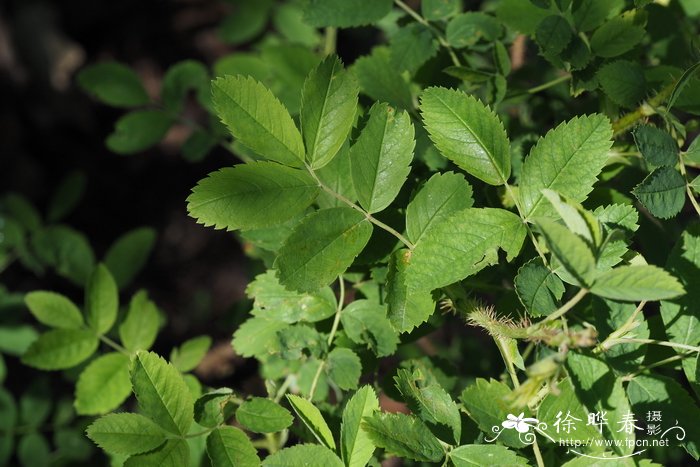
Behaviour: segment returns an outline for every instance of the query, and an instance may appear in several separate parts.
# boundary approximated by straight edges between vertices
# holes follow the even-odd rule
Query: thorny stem
[[[342,195],[336,192],[322,182],[311,167],[307,163],[306,166],[307,170],[319,186],[322,189],[332,196],[345,204],[361,213],[366,217],[368,221],[372,223],[391,234],[404,244],[407,247],[412,250],[415,246],[413,244],[395,229],[380,221],[359,206]]]
[[[327,342],[330,348],[338,328],[345,298],[345,288],[343,276],[341,274],[338,278],[339,286],[339,290],[338,305],[334,320]],[[312,381],[311,387],[309,393],[308,400],[311,401],[316,390],[320,375],[326,363],[326,359],[320,361],[320,363]]]
[[[622,377],[622,381],[631,381],[635,377],[639,375],[648,370],[676,361],[685,359],[694,355],[694,352],[686,352],[688,353],[679,354],[666,358],[648,365],[641,367],[636,371],[632,373]]]
[[[637,109],[624,115],[614,122],[613,123],[613,136],[617,136],[623,133],[632,127],[641,119],[655,114],[657,113],[656,108],[665,102],[669,98],[677,83],[677,80],[675,80],[665,87],[656,95],[647,102],[642,103]]]
[[[430,29],[437,39],[440,45],[446,49],[449,54],[452,61],[455,66],[462,66],[461,62],[450,45],[440,31],[422,16],[401,0],[394,0],[395,4],[418,22]]]

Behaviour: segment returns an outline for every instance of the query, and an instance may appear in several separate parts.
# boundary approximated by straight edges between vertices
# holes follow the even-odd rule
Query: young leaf
[[[353,74],[344,70],[342,62],[334,55],[327,58],[309,74],[303,86],[300,118],[302,133],[305,142],[307,159],[313,169],[318,169],[329,163],[338,152],[348,136],[353,124],[357,106],[359,86]]]
[[[611,299],[625,301],[649,301],[676,298],[686,292],[677,279],[662,269],[652,265],[631,265],[618,267],[597,277],[591,288],[591,293]]]
[[[182,439],[169,439],[161,446],[155,450],[150,452],[133,456],[126,460],[123,467],[180,467],[188,464],[190,456],[190,449],[186,440]]]
[[[391,0],[311,0],[305,5],[304,18],[308,24],[317,27],[326,27],[330,26],[344,28],[360,26],[370,24],[379,20],[388,14],[392,6]]]
[[[261,357],[272,354],[279,350],[279,339],[277,333],[282,330],[288,327],[288,323],[270,318],[256,317],[248,320],[239,327],[234,334],[232,344],[237,353],[245,357]]]
[[[236,412],[236,419],[242,426],[251,431],[258,433],[271,433],[282,430],[290,426],[293,421],[293,417],[289,411],[272,400],[258,397],[254,397],[240,405]]]
[[[166,430],[180,436],[187,434],[193,419],[193,404],[192,397],[180,373],[170,364],[154,353],[150,352],[139,351],[133,358],[130,373],[133,390],[139,403],[140,411]]]
[[[131,351],[142,350],[149,350],[153,344],[157,336],[160,321],[158,309],[153,302],[149,300],[146,291],[141,290],[133,296],[130,302],[126,317],[119,326],[119,336],[121,341],[125,348]]]
[[[69,173],[63,178],[53,194],[47,209],[47,220],[50,222],[57,222],[73,211],[82,198],[87,184],[87,178],[84,172],[80,171],[74,171]]]
[[[156,239],[156,233],[153,228],[145,227],[141,227],[130,231],[119,237],[110,247],[104,257],[104,263],[107,268],[112,274],[120,290],[129,284],[146,263]]]
[[[212,82],[213,100],[217,113],[222,121],[240,143],[266,158],[287,165],[299,167],[303,165],[305,151],[301,136],[286,108],[268,89],[252,78],[238,75],[219,78]]]
[[[475,444],[470,445],[464,445],[454,449],[449,453],[449,457],[455,467],[487,466],[494,467],[509,467],[521,465],[524,466],[529,465],[526,459],[518,456],[511,450],[499,445]]]
[[[32,343],[22,357],[22,363],[32,367],[44,370],[57,370],[71,368],[81,363],[91,356],[97,348],[99,342],[93,331],[80,329],[57,329],[45,333]]]
[[[379,410],[378,400],[374,391],[370,386],[362,386],[352,397],[348,402],[343,411],[340,440],[342,457],[346,467],[364,467],[371,457],[375,449],[374,445],[366,432],[361,429],[361,422],[363,418],[369,417],[375,412]]]
[[[599,222],[592,212],[586,210],[578,203],[573,202],[562,197],[557,193],[548,189],[543,189],[542,193],[554,208],[557,214],[561,218],[568,229],[573,233],[583,238],[592,246],[599,246],[602,242],[602,237],[603,233]]]
[[[178,348],[173,348],[170,355],[170,361],[178,370],[184,373],[195,369],[200,362],[204,357],[211,346],[212,340],[210,336],[201,336],[187,340]]]
[[[595,259],[590,248],[582,238],[572,232],[566,227],[551,219],[543,218],[539,218],[536,222],[553,256],[560,262],[563,267],[575,280],[577,284],[584,287],[591,284],[595,270]]]
[[[380,46],[373,49],[371,54],[361,57],[352,65],[361,88],[362,92],[376,101],[385,102],[392,106],[407,110],[413,108],[413,99],[410,87],[400,72],[392,63],[390,48]]]
[[[462,8],[462,0],[423,0],[421,3],[421,14],[427,19],[432,21],[445,19],[459,13]]]
[[[430,29],[419,23],[410,23],[397,31],[391,39],[390,51],[392,64],[400,71],[407,71],[413,75],[424,63],[437,54],[439,46]]]
[[[110,272],[103,264],[99,264],[93,272],[86,286],[85,297],[85,305],[88,326],[98,334],[103,334],[110,330],[115,322],[118,310],[119,299],[117,286]]]
[[[545,137],[540,139],[524,162],[520,179],[519,195],[524,216],[529,219],[538,216],[556,217],[553,207],[545,201],[542,189],[550,189],[575,202],[581,202],[585,200],[608,158],[608,151],[612,144],[612,128],[608,119],[601,115],[583,115],[564,123],[547,133]]]
[[[498,249],[502,249],[506,252],[508,260],[512,260],[519,252],[526,234],[525,226],[519,217],[508,211],[492,208],[468,208],[455,213],[430,229],[414,249],[407,275],[407,286],[416,290],[424,290],[428,291],[451,284],[477,272],[487,266],[498,262]]]
[[[34,291],[27,294],[24,300],[31,313],[38,321],[51,327],[67,329],[76,329],[82,327],[84,323],[82,314],[75,304],[68,298],[58,293],[47,291]]]
[[[162,444],[166,439],[166,433],[158,426],[149,419],[140,414],[130,413],[113,413],[99,418],[88,427],[86,431],[88,437],[108,453],[116,455],[133,455],[153,450]]]
[[[534,258],[526,263],[519,269],[514,282],[516,292],[521,302],[530,316],[536,317],[545,316],[557,310],[560,301],[564,293],[565,289],[561,280],[543,264],[541,258]]]
[[[103,103],[117,107],[134,107],[148,104],[150,100],[139,78],[133,70],[121,64],[114,62],[104,62],[87,67],[79,72],[77,78],[78,84],[87,92],[94,96]]]
[[[343,462],[338,458],[336,454],[325,446],[313,444],[301,444],[283,449],[265,458],[262,463],[262,467],[308,467],[310,464],[327,467],[343,467]]]
[[[351,350],[346,348],[336,347],[328,355],[326,363],[326,370],[331,380],[341,389],[345,390],[356,389],[362,372],[362,365],[359,357]]]
[[[394,200],[410,171],[410,164],[415,146],[414,129],[409,116],[406,112],[397,112],[386,104],[377,103],[369,110],[369,119],[360,136],[350,151],[353,183],[361,206],[371,213],[383,210]]]
[[[32,238],[32,246],[41,261],[54,268],[59,275],[68,279],[80,287],[84,286],[94,268],[95,258],[91,247],[86,237],[82,234],[66,226],[58,225],[47,227],[36,232]]]
[[[347,306],[341,314],[341,322],[344,330],[350,340],[358,344],[367,345],[378,357],[389,356],[395,352],[399,339],[397,333],[393,328],[390,322],[386,317],[386,308],[368,300],[356,300]]]
[[[440,88],[429,88],[421,95],[421,113],[431,139],[442,154],[464,170],[491,185],[504,185],[510,176],[511,168],[510,163],[509,142],[501,122],[491,110],[473,97],[459,91]]]
[[[651,173],[639,184],[631,191],[635,196],[654,216],[663,219],[668,219],[677,215],[682,209],[685,203],[685,188],[686,182],[684,178],[675,168],[668,166],[664,166],[656,169]]]
[[[116,153],[124,155],[130,155],[147,149],[159,143],[166,134],[174,121],[169,115],[159,110],[141,110],[128,113],[119,119],[115,124],[114,132],[108,136],[105,143],[110,150]]]
[[[295,395],[287,394],[287,398],[297,415],[303,422],[319,442],[330,449],[335,450],[336,448],[332,433],[321,413],[312,403],[307,400]]]
[[[445,453],[439,441],[422,421],[415,417],[399,413],[394,414],[384,413],[376,413],[371,416],[363,418],[362,427],[376,446],[383,448],[388,453],[417,461],[430,462],[438,462],[443,459]]]
[[[227,406],[228,402],[234,397],[233,392],[230,388],[223,387],[207,393],[199,397],[194,404],[194,418],[197,424],[206,427],[214,428],[219,425],[223,425],[228,417],[230,404]]]
[[[481,40],[490,42],[496,40],[502,33],[502,27],[500,22],[494,17],[482,12],[467,12],[456,15],[447,23],[446,32],[446,40],[452,46],[458,48],[471,47]]]
[[[131,393],[131,383],[129,377],[129,357],[121,353],[113,352],[101,356],[91,362],[80,375],[76,384],[75,395],[75,408],[77,413],[81,415],[95,415],[107,413],[118,408]]]
[[[354,259],[362,250],[368,242],[372,232],[372,226],[363,214],[351,208],[331,208],[312,213],[303,220],[289,237],[280,251],[276,263],[279,273],[279,281],[288,288],[302,292],[311,292],[331,283],[351,265]]]
[[[618,60],[602,66],[597,74],[598,81],[606,95],[615,103],[623,107],[631,108],[638,104],[646,95],[646,83],[644,75],[644,70],[639,63],[624,60]]]
[[[211,107],[211,102],[210,79],[208,69],[201,63],[194,60],[184,60],[173,65],[168,69],[163,78],[161,95],[164,106],[171,112],[178,115],[183,110],[185,98],[190,90],[195,91],[198,102],[209,110]]]
[[[390,258],[386,282],[386,293],[387,315],[394,329],[401,333],[410,331],[429,319],[433,312],[435,307],[430,291],[410,289],[407,285],[407,273],[410,269],[412,252],[406,249],[401,249],[394,252]]]
[[[245,433],[241,430],[232,426],[220,426],[214,430],[207,436],[206,443],[207,454],[213,466],[222,467],[259,467],[260,461],[257,451]]]
[[[591,37],[590,41],[592,50],[598,57],[609,58],[621,55],[630,50],[641,41],[645,34],[645,30],[643,26],[637,24],[633,10],[608,21],[596,30]]]
[[[218,170],[199,182],[187,200],[189,214],[203,225],[227,230],[246,229],[279,225],[303,212],[315,199],[319,191],[317,183],[305,172],[272,162],[259,161]]]
[[[409,204],[406,211],[406,230],[408,237],[415,245],[430,227],[457,211],[472,207],[474,200],[471,186],[462,175],[451,172],[435,174],[427,181]]]

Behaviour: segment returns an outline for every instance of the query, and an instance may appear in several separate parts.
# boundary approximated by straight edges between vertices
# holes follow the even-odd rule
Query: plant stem
[[[612,340],[608,345],[607,349],[617,344],[630,343],[653,344],[668,347],[686,350],[691,352],[700,353],[700,347],[696,346],[666,341],[662,341],[654,339],[630,338],[620,338]]]
[[[394,0],[395,4],[413,18],[419,23],[430,29],[437,39],[440,45],[447,50],[454,65],[457,66],[462,66],[461,62],[452,48],[440,31],[422,16],[401,0]]]
[[[546,257],[540,248],[532,230],[524,217],[523,210],[515,193],[511,187],[505,179],[504,181],[504,186],[506,190],[509,194],[514,203],[519,216],[522,219],[527,231],[529,237],[536,251],[542,260],[544,265],[547,266],[548,264]]]
[[[683,159],[682,154],[679,153],[679,169],[681,174],[685,180],[685,186],[686,192],[698,216],[700,216],[700,207],[697,202],[690,186],[690,183],[688,179],[687,174],[686,168]]]
[[[109,338],[103,335],[100,335],[99,338],[101,341],[110,347],[119,352],[128,356],[132,355],[131,354],[127,349],[115,342]]]
[[[361,213],[366,217],[368,221],[376,225],[391,234],[404,244],[407,247],[412,250],[415,246],[413,244],[395,229],[380,221],[359,206],[342,195],[336,192],[322,182],[318,177],[313,169],[307,164],[306,165],[307,170],[319,186],[319,187],[338,200]]]
[[[570,300],[537,324],[541,324],[547,322],[552,321],[562,316],[570,310],[577,304],[588,294],[588,290],[582,287]]]
[[[328,56],[336,52],[337,28],[333,27],[325,27],[325,32],[324,51],[323,49],[324,56]]]
[[[282,398],[291,384],[293,379],[293,375],[288,375],[278,390],[275,396],[274,401],[278,404]]]
[[[636,321],[637,317],[642,311],[647,302],[642,300],[637,307],[626,321],[618,329],[614,331],[602,342],[597,346],[594,352],[597,353],[608,350],[609,346],[609,343],[625,335],[637,326]]]
[[[542,91],[550,88],[567,81],[571,79],[570,73],[565,75],[561,76],[540,85],[531,88],[527,90],[527,94],[535,94]]]
[[[648,365],[644,366],[640,368],[636,371],[632,373],[621,378],[623,382],[624,381],[631,381],[635,377],[648,370],[676,361],[681,360],[694,355],[694,352],[686,352],[688,353],[679,354],[666,358]]]
[[[656,95],[647,102],[642,103],[637,109],[624,115],[614,122],[613,123],[613,136],[617,136],[623,133],[635,125],[642,118],[656,114],[656,108],[665,102],[669,98],[677,83],[677,80],[673,80],[670,84],[665,87]]]

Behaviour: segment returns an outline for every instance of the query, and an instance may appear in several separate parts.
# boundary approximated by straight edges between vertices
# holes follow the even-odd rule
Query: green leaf
[[[542,20],[551,14],[549,10],[537,7],[530,1],[524,2],[520,0],[502,0],[497,4],[496,14],[497,18],[503,22],[506,26],[524,34],[531,35],[535,33],[537,27]]]
[[[288,288],[302,292],[311,292],[331,283],[351,265],[354,259],[362,250],[368,242],[372,232],[372,226],[363,214],[351,208],[331,208],[312,213],[303,220],[289,237],[280,251],[276,263],[280,282]]]
[[[154,303],[148,299],[147,292],[142,290],[135,294],[131,299],[126,317],[119,326],[119,336],[121,341],[125,348],[131,351],[142,350],[148,350],[153,344],[157,336],[160,321],[158,309]]]
[[[99,342],[93,331],[80,329],[57,329],[45,333],[32,343],[22,357],[22,361],[25,365],[44,370],[57,370],[70,368],[79,364],[91,356],[97,348]]]
[[[181,467],[189,464],[190,454],[190,449],[186,440],[182,439],[170,439],[154,451],[138,455],[131,457],[124,463],[124,467]]]
[[[272,19],[276,30],[283,36],[285,40],[291,43],[297,43],[312,48],[318,45],[321,37],[317,29],[305,22],[303,18],[303,9],[301,4],[283,4],[275,6]]]
[[[288,111],[272,93],[260,83],[251,78],[238,75],[219,78],[212,83],[213,100],[217,114],[238,141],[255,152],[268,159],[292,166],[303,166],[305,150],[301,136]]]
[[[86,286],[85,297],[85,303],[87,322],[90,328],[94,330],[97,334],[103,334],[110,330],[116,319],[118,309],[119,299],[117,286],[109,270],[103,264],[99,264],[90,277]]]
[[[344,28],[360,26],[374,23],[378,21],[388,14],[392,7],[392,0],[309,0],[305,7],[304,14],[304,18],[307,23],[316,27],[326,27],[330,26]]]
[[[636,198],[656,217],[663,219],[668,219],[677,215],[682,209],[685,203],[685,188],[686,182],[683,176],[676,170],[673,167],[665,166],[656,169],[651,173],[639,184],[632,191]]]
[[[356,60],[352,67],[360,84],[362,92],[374,100],[387,103],[392,106],[408,110],[413,109],[413,97],[408,84],[398,69],[394,66],[390,49],[382,46],[374,48],[370,55],[365,55]]]
[[[478,425],[480,429],[490,437],[494,436],[493,427],[501,427],[501,423],[507,419],[507,415],[512,412],[511,404],[507,399],[511,394],[511,390],[503,383],[493,380],[488,381],[478,377],[475,383],[465,388],[460,397],[468,414]],[[508,447],[521,448],[526,445],[518,438],[518,433],[511,430],[504,430],[499,437],[500,441]],[[526,416],[530,415],[525,411]]]
[[[221,426],[212,431],[206,438],[207,453],[213,466],[222,467],[259,467],[260,461],[256,449],[243,431],[235,427],[229,426]]]
[[[165,108],[172,113],[177,114],[183,111],[185,98],[190,90],[195,91],[198,102],[209,110],[211,106],[210,76],[207,68],[200,62],[193,60],[184,60],[173,65],[168,69],[163,78],[161,95]]]
[[[120,290],[130,284],[133,279],[144,266],[153,248],[156,238],[156,233],[155,229],[148,227],[141,227],[129,231],[122,235],[110,246],[105,255],[104,259],[104,263],[107,268],[112,274]]]
[[[288,324],[282,321],[269,318],[255,317],[248,320],[244,323],[235,331],[232,344],[237,353],[245,357],[260,357],[273,354],[279,347],[278,331],[287,328]]]
[[[362,372],[362,365],[359,357],[350,349],[337,347],[333,349],[327,356],[326,365],[326,370],[329,376],[339,388],[345,390],[356,389]]]
[[[15,402],[11,394],[4,389],[0,387],[0,465],[8,465],[8,462],[13,453],[14,441],[14,435],[12,432],[17,422],[17,410]]]
[[[407,71],[411,74],[415,74],[422,65],[437,54],[439,45],[435,39],[431,30],[418,23],[410,23],[397,31],[392,37],[390,46],[391,62],[399,71]]]
[[[429,229],[413,251],[410,268],[407,272],[407,287],[427,291],[451,284],[477,272],[487,266],[498,262],[498,250],[502,249],[506,252],[508,260],[512,260],[519,253],[526,234],[526,229],[520,218],[511,212],[493,208],[468,208],[455,213]]]
[[[140,411],[166,430],[180,436],[187,434],[193,419],[193,404],[192,397],[180,373],[170,364],[153,352],[138,351],[133,358],[130,374],[133,390],[139,403]]]
[[[368,417],[379,410],[379,405],[378,400],[374,391],[370,386],[363,386],[352,396],[343,410],[340,440],[342,457],[346,467],[364,467],[372,456],[375,447],[367,433],[361,429],[361,423],[363,418]]]
[[[230,410],[233,406],[228,403],[235,397],[232,389],[223,387],[209,392],[201,396],[195,401],[194,408],[194,416],[196,423],[202,426],[213,428],[223,424],[230,416]]]
[[[453,16],[461,11],[462,7],[462,0],[421,0],[421,12],[423,17],[431,21],[444,19]]]
[[[313,294],[303,294],[287,290],[279,283],[274,271],[270,270],[259,275],[247,286],[246,291],[247,296],[254,300],[254,309],[253,313],[255,316],[268,317],[287,323],[292,324],[300,321],[313,322],[321,321],[331,316],[336,312],[337,306],[334,292],[328,287],[324,288]]]
[[[59,221],[73,211],[82,198],[86,188],[87,180],[85,173],[78,171],[74,171],[69,173],[63,178],[53,194],[47,209],[47,220],[51,222]]]
[[[22,467],[49,467],[51,454],[49,445],[45,437],[40,433],[30,433],[22,436],[19,440],[17,448],[17,456],[19,463]]]
[[[133,70],[121,64],[114,62],[104,62],[89,66],[79,72],[77,79],[79,86],[105,104],[117,107],[134,107],[148,104],[150,100],[139,78]]]
[[[70,329],[76,329],[82,327],[84,323],[82,314],[76,305],[68,298],[58,293],[47,291],[35,291],[28,293],[25,297],[25,303],[34,317],[40,322],[49,326],[57,328]]]
[[[645,30],[643,26],[637,24],[637,19],[633,11],[616,17],[608,21],[597,29],[591,37],[590,42],[593,52],[600,57],[609,58],[621,55],[630,50],[640,42],[645,34]]]
[[[482,12],[467,12],[456,15],[448,23],[446,29],[446,40],[453,47],[458,48],[471,47],[481,40],[491,42],[497,39],[502,33],[502,27],[500,22],[494,17]]]
[[[268,21],[268,17],[273,4],[272,0],[237,0],[235,4],[236,8],[234,13],[230,14],[224,18],[219,27],[219,35],[224,42],[235,45],[244,43],[253,39],[265,30]]]
[[[666,429],[676,424],[685,430],[685,437],[680,443],[691,456],[697,461],[700,457],[700,427],[696,422],[700,416],[700,410],[695,402],[678,382],[668,377],[657,375],[639,375],[630,381],[627,388],[628,397],[636,413],[646,414],[650,411],[660,411],[662,416],[662,426]],[[673,439],[672,434],[678,433],[678,429],[669,432],[669,438]]]
[[[475,444],[460,446],[450,451],[449,457],[455,467],[485,466],[496,467],[510,467],[520,465],[524,466],[529,465],[526,459],[516,455],[516,453],[502,446],[496,445],[480,445]]]
[[[464,170],[491,185],[504,185],[510,176],[511,168],[510,163],[509,142],[502,124],[496,114],[475,98],[460,91],[441,88],[429,88],[421,95],[421,113],[431,139],[442,154]]]
[[[678,161],[678,146],[672,136],[667,132],[658,128],[648,125],[641,125],[634,130],[634,139],[637,147],[646,160],[651,164],[655,166],[674,166]]]
[[[602,24],[609,16],[611,9],[611,3],[607,0],[589,0],[574,2],[572,9],[574,23],[579,31],[586,32],[593,30]]]
[[[352,73],[346,71],[337,56],[331,55],[318,65],[308,76],[303,86],[300,118],[302,133],[305,142],[307,159],[313,169],[318,169],[329,163],[338,152],[348,136],[352,127],[357,109],[359,86],[355,77]]]
[[[571,40],[573,35],[571,27],[566,19],[560,15],[550,15],[542,20],[537,27],[535,39],[545,56],[556,56],[563,52]]]
[[[82,234],[66,226],[58,225],[38,230],[32,239],[33,246],[40,260],[54,268],[59,275],[68,279],[78,286],[83,287],[88,279],[95,265],[95,259],[94,254],[86,237]]]
[[[374,444],[382,448],[388,453],[396,456],[403,457],[417,461],[432,462],[438,462],[443,459],[445,453],[439,441],[422,421],[415,417],[399,413],[394,414],[384,413],[376,413],[369,417],[363,418],[362,427]]]
[[[616,268],[597,277],[591,288],[591,293],[615,300],[628,301],[651,301],[675,298],[685,293],[684,289],[677,279],[662,269],[652,265],[629,265]]]
[[[303,422],[319,442],[330,449],[335,450],[336,448],[332,433],[321,413],[311,402],[296,395],[288,394],[287,398],[297,415]]]
[[[117,409],[131,393],[131,384],[129,376],[129,365],[130,361],[128,356],[117,352],[113,352],[102,355],[91,362],[81,373],[76,385],[75,396],[75,404],[76,412],[81,415],[94,415],[103,414]]]
[[[544,200],[543,189],[550,189],[575,202],[581,202],[585,200],[608,158],[608,151],[612,144],[612,128],[608,119],[602,115],[596,114],[575,117],[551,130],[534,146],[524,162],[520,179],[519,195],[524,216],[529,219],[538,216],[555,216],[553,207]]]
[[[387,315],[394,329],[401,333],[410,331],[429,319],[433,312],[435,307],[430,291],[422,290],[415,290],[407,286],[407,274],[411,267],[412,252],[406,249],[399,249],[392,254],[389,261],[389,268],[386,280],[386,293]]]
[[[262,467],[308,467],[310,464],[327,467],[343,467],[343,463],[336,455],[333,451],[324,446],[312,444],[300,444],[292,447],[283,449],[265,458],[262,463]]]
[[[195,369],[204,357],[211,346],[212,340],[210,336],[199,336],[188,340],[179,347],[172,349],[170,356],[171,363],[180,371],[184,373]]]
[[[529,315],[535,317],[545,316],[557,310],[565,290],[563,283],[552,271],[545,267],[540,258],[534,258],[526,263],[519,269],[514,281],[515,289],[520,300]]]
[[[673,107],[678,99],[683,93],[683,91],[691,82],[697,72],[700,71],[700,62],[697,62],[685,70],[681,76],[676,83],[670,96],[667,103],[666,110],[669,113]]]
[[[32,325],[11,325],[9,326],[0,326],[0,351],[9,355],[19,356],[26,352],[33,342],[37,340],[39,335]]]
[[[622,107],[631,108],[637,105],[646,96],[646,82],[642,66],[638,63],[625,60],[618,60],[607,64],[600,68],[597,73],[597,78],[605,94],[614,102]]]
[[[394,380],[397,387],[408,404],[412,412],[420,416],[423,421],[431,425],[440,424],[450,427],[455,443],[459,443],[461,436],[461,421],[459,409],[448,393],[437,383],[426,383],[424,376],[419,370],[412,372],[405,369],[399,369]]]
[[[113,413],[99,418],[88,427],[86,432],[88,437],[108,453],[118,455],[133,455],[153,450],[162,444],[166,439],[166,433],[158,426],[149,419],[141,415],[133,413]]]
[[[289,411],[270,399],[254,397],[240,405],[236,412],[236,419],[242,426],[251,431],[258,433],[271,433],[283,430],[291,425],[293,421],[293,417]]]
[[[218,170],[209,174],[207,178],[200,180],[188,198],[188,213],[204,226],[213,226],[217,229],[247,229],[279,225],[305,211],[318,195],[318,184],[304,171],[283,166],[274,162],[258,161]]]
[[[427,230],[455,212],[473,206],[472,186],[466,181],[462,175],[451,172],[446,173],[436,173],[427,181],[409,204],[406,211],[406,231],[409,238],[413,243],[418,243]]]
[[[159,110],[141,110],[131,112],[121,117],[115,124],[114,132],[108,136],[105,142],[107,147],[113,152],[124,155],[130,155],[147,149],[159,143],[164,137],[174,121],[169,115]]]
[[[352,173],[350,155],[350,145],[349,140],[346,140],[339,152],[327,165],[316,171],[316,174],[323,184],[338,194],[353,202],[357,201],[357,196],[352,181]],[[320,209],[347,206],[344,202],[324,191],[321,191],[316,201]]]
[[[406,112],[397,112],[386,104],[376,103],[369,111],[369,119],[360,136],[350,150],[353,183],[361,206],[371,213],[381,211],[390,205],[400,190],[408,175],[415,145],[414,130],[410,117]]]
[[[552,254],[559,262],[566,271],[571,275],[578,285],[585,287],[592,283],[596,265],[594,256],[588,244],[579,236],[573,233],[565,226],[557,222],[547,218],[539,218],[536,222]]]
[[[350,340],[358,344],[366,344],[378,357],[389,356],[395,352],[399,341],[397,333],[386,316],[386,308],[368,300],[355,300],[344,309],[341,314],[341,321],[343,329]]]

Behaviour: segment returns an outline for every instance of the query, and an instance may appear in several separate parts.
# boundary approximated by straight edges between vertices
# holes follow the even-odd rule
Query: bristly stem
[[[670,84],[660,90],[658,94],[653,97],[647,102],[642,103],[638,108],[622,116],[613,123],[613,136],[618,136],[631,128],[641,119],[656,114],[656,108],[663,104],[670,96],[675,88],[678,80],[673,80]]]

